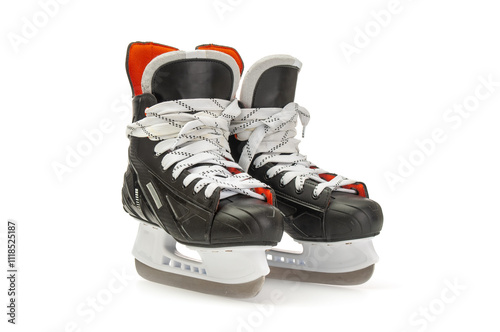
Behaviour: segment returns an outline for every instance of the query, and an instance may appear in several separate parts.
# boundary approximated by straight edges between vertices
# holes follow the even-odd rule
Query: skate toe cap
[[[283,231],[283,217],[280,211],[275,207],[263,201],[241,195],[237,195],[225,199],[220,202],[219,209],[215,216],[211,231],[211,244],[224,245],[276,245],[281,239]]]
[[[376,202],[368,198],[341,192],[336,192],[332,194],[332,200],[328,208],[326,215],[325,229],[327,237],[330,237],[330,240],[336,241],[368,237],[377,235],[381,231],[383,223],[383,214],[380,205]]]

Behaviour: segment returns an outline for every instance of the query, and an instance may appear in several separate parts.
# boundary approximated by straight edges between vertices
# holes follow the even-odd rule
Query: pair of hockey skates
[[[381,231],[383,218],[380,206],[369,198],[364,184],[330,173],[315,166],[299,153],[295,127],[299,118],[304,127],[309,121],[309,112],[294,102],[296,82],[301,63],[293,57],[281,55],[265,57],[248,70],[242,85],[239,101],[235,98],[244,64],[234,48],[212,45],[198,46],[195,51],[185,52],[161,44],[136,42],[129,45],[126,66],[133,93],[133,123],[126,129],[130,139],[129,160],[122,191],[123,205],[128,213],[141,221],[133,251],[138,273],[148,280],[202,292],[237,297],[252,297],[260,291],[266,275],[276,278],[340,285],[351,285],[365,282],[370,278],[377,258],[371,239]],[[304,247],[302,252],[285,252],[272,249],[281,239],[284,230]],[[176,249],[177,241],[200,254],[196,259],[185,256]]]

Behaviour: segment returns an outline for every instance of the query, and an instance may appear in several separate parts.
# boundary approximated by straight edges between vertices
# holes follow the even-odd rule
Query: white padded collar
[[[287,55],[272,55],[263,58],[255,63],[248,71],[245,76],[242,84],[242,88],[240,94],[240,100],[246,108],[250,108],[252,103],[253,94],[257,83],[262,74],[267,70],[273,67],[278,66],[290,66],[297,67],[300,72],[302,64],[299,60],[291,56]]]

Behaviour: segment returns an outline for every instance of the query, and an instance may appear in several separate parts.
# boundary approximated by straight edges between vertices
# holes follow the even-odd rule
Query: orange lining
[[[228,170],[233,174],[239,174],[242,172],[236,168],[231,167],[227,167]]]
[[[269,189],[263,188],[254,188],[254,191],[259,194],[263,194],[266,197],[267,203],[273,205],[273,197],[272,193]]]
[[[134,42],[129,45],[127,53],[127,70],[129,77],[130,83],[132,87],[134,96],[139,95],[143,93],[141,85],[142,76],[145,69],[149,62],[157,56],[172,51],[176,51],[179,49],[168,46],[151,42]]]
[[[353,189],[357,191],[358,195],[363,197],[367,197],[366,186],[362,183],[357,183],[353,184],[342,186],[342,188],[351,189]],[[323,179],[327,181],[330,181],[336,177],[336,175],[331,174],[324,173],[318,175]]]
[[[244,67],[244,65],[241,57],[239,54],[234,48],[212,44],[207,44],[205,45],[200,45],[196,47],[196,50],[212,50],[221,52],[230,55],[237,63],[240,69],[240,74],[242,74]]]
[[[267,203],[273,205],[273,197],[272,193],[269,189],[263,188],[254,188],[254,191],[257,193],[262,195],[262,194],[266,197]],[[241,172],[241,171],[235,168],[229,167],[227,168],[231,173],[236,174],[240,174]]]

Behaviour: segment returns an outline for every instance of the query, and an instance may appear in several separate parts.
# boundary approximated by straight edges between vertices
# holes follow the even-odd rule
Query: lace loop
[[[184,170],[188,170],[190,174],[183,179],[183,185],[186,187],[195,180],[199,179],[194,188],[195,194],[205,188],[205,198],[210,197],[217,188],[221,188],[220,200],[238,194],[242,194],[264,200],[264,196],[255,192],[254,188],[268,188],[267,186],[244,172],[238,164],[234,162],[230,152],[228,141],[230,121],[239,115],[241,111],[236,100],[232,102],[218,99],[189,99],[164,102],[155,105],[147,109],[145,118],[128,126],[126,135],[147,138],[158,142],[155,146],[154,151],[157,156],[165,154],[160,163],[165,171],[173,166],[172,177],[175,181]],[[228,167],[242,172],[235,174],[230,172]]]
[[[343,188],[342,187],[357,182],[341,176],[336,176],[328,182],[319,175],[328,172],[317,167],[307,160],[306,156],[300,154],[298,147],[300,140],[293,138],[297,135],[296,126],[298,117],[303,125],[302,136],[310,119],[310,114],[306,109],[295,103],[289,103],[283,108],[258,108],[242,109],[242,113],[232,121],[230,129],[232,135],[237,134],[239,140],[248,140],[242,152],[239,163],[246,172],[252,163],[256,169],[268,163],[276,163],[268,171],[266,175],[271,178],[280,173],[284,173],[280,181],[280,185],[284,186],[295,179],[295,187],[297,192],[302,192],[305,180],[310,179],[318,182],[314,189],[313,196],[318,197],[326,187],[336,191],[343,191],[355,194],[355,190]]]

